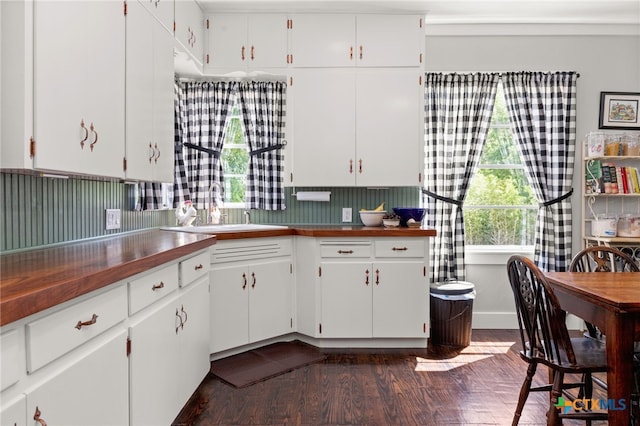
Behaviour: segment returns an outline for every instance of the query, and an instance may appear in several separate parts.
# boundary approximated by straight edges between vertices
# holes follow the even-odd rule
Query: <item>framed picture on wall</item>
[[[601,92],[600,101],[599,128],[604,129],[640,130],[639,112],[640,102],[640,93],[618,92]]]

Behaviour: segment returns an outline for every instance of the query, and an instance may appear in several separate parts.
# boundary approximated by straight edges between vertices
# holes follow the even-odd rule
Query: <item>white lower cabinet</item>
[[[208,350],[209,332],[209,287],[208,276],[205,269],[204,274],[191,283],[150,306],[134,317],[130,323],[129,334],[131,345],[129,358],[130,366],[130,425],[149,425],[170,424],[206,375],[209,369],[209,354]]]
[[[42,420],[41,424],[73,426],[103,425],[107,426],[128,424],[128,400],[126,391],[128,384],[128,363],[126,355],[126,330],[121,330],[117,334],[91,349],[51,377],[46,379],[26,391],[27,415],[30,424],[34,424],[33,420]]]
[[[213,248],[212,262],[210,274],[211,292],[211,331],[210,352],[214,353],[286,334],[293,331],[293,283],[291,249],[291,238],[275,238],[243,241],[218,242]]]
[[[319,265],[317,283],[320,289],[317,295],[319,308],[317,316],[318,326],[314,337],[331,338],[426,338],[428,334],[428,307],[429,299],[427,269],[427,241],[422,238],[393,240],[382,238],[344,241],[336,240],[320,241],[317,247]]]

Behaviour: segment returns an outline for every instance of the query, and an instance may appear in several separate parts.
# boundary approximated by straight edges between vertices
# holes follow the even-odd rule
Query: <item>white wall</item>
[[[580,75],[577,84],[577,145],[573,203],[573,252],[581,249],[581,204],[582,182],[580,170],[581,142],[585,134],[598,129],[599,99],[601,91],[640,92],[640,25],[623,27],[587,26],[558,27],[514,26],[437,26],[430,28],[427,23],[425,66],[426,71],[443,72],[465,72],[546,71],[577,71]],[[468,253],[467,258],[467,273],[466,280],[475,284],[477,293],[474,303],[473,328],[516,328],[514,305],[506,274],[506,260],[510,254],[501,253],[489,254]],[[580,322],[574,321],[572,326],[578,326]]]

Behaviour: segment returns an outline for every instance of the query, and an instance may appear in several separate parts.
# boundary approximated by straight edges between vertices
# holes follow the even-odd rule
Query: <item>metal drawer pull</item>
[[[80,330],[83,326],[87,326],[95,324],[97,321],[98,316],[94,313],[91,319],[87,321],[78,321],[78,322],[75,327],[76,329]]]
[[[377,268],[375,272],[376,274],[376,279],[375,284],[378,285],[379,285],[379,271]]]
[[[365,272],[366,279],[365,280],[365,285],[369,286],[369,271],[368,268]]]
[[[340,254],[353,254],[353,250],[338,250],[337,253]]]
[[[177,325],[175,331],[177,335],[178,333],[178,332],[182,327],[183,329],[183,320],[179,312],[178,308],[176,308],[176,312],[175,315],[178,319],[179,318],[180,323]]]
[[[40,423],[41,426],[47,426],[47,424],[45,420],[40,418],[41,414],[40,410],[39,409],[37,405],[36,408],[33,419],[39,423]]]
[[[93,123],[91,123],[90,128],[91,131],[95,134],[95,138],[93,142],[90,145],[90,150],[93,151],[93,149],[94,145],[98,143],[98,134],[94,127]]]
[[[188,315],[186,311],[184,309],[183,305],[181,305],[181,313],[183,313],[179,316],[181,316],[181,321],[182,319],[182,314],[185,314],[184,315],[184,320],[182,322],[182,325],[186,324],[186,323],[188,319]]]
[[[158,290],[164,288],[164,283],[161,281],[160,283],[152,286],[152,289],[153,291]]]
[[[195,269],[196,271],[202,269],[203,267],[203,265],[201,264],[199,264],[195,266]]]
[[[247,278],[245,273],[243,273],[242,276],[243,280],[243,284],[242,288],[243,290],[246,289],[247,283]]]
[[[255,288],[256,282],[255,272],[254,274],[253,272],[251,273],[252,279],[252,283],[251,287],[254,288]]]
[[[395,251],[406,251],[409,249],[406,247],[393,247],[392,250]]]
[[[80,125],[83,130],[84,128],[85,134],[84,138],[80,141],[81,149],[83,149],[86,141],[87,141],[89,134],[88,130],[85,125],[83,119],[81,119],[81,123]]]

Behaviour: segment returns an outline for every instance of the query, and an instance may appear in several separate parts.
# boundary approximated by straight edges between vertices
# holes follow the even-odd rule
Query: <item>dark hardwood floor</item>
[[[517,355],[517,330],[473,330],[471,345],[457,355],[431,349],[349,349],[322,349],[328,356],[326,361],[307,366],[245,388],[237,389],[209,374],[173,424],[198,426],[219,425],[506,425],[510,425],[527,365]],[[531,393],[520,421],[520,425],[545,425],[548,393]],[[534,385],[546,382],[547,371],[543,370],[537,373]],[[564,421],[569,425],[585,423],[573,421]]]

